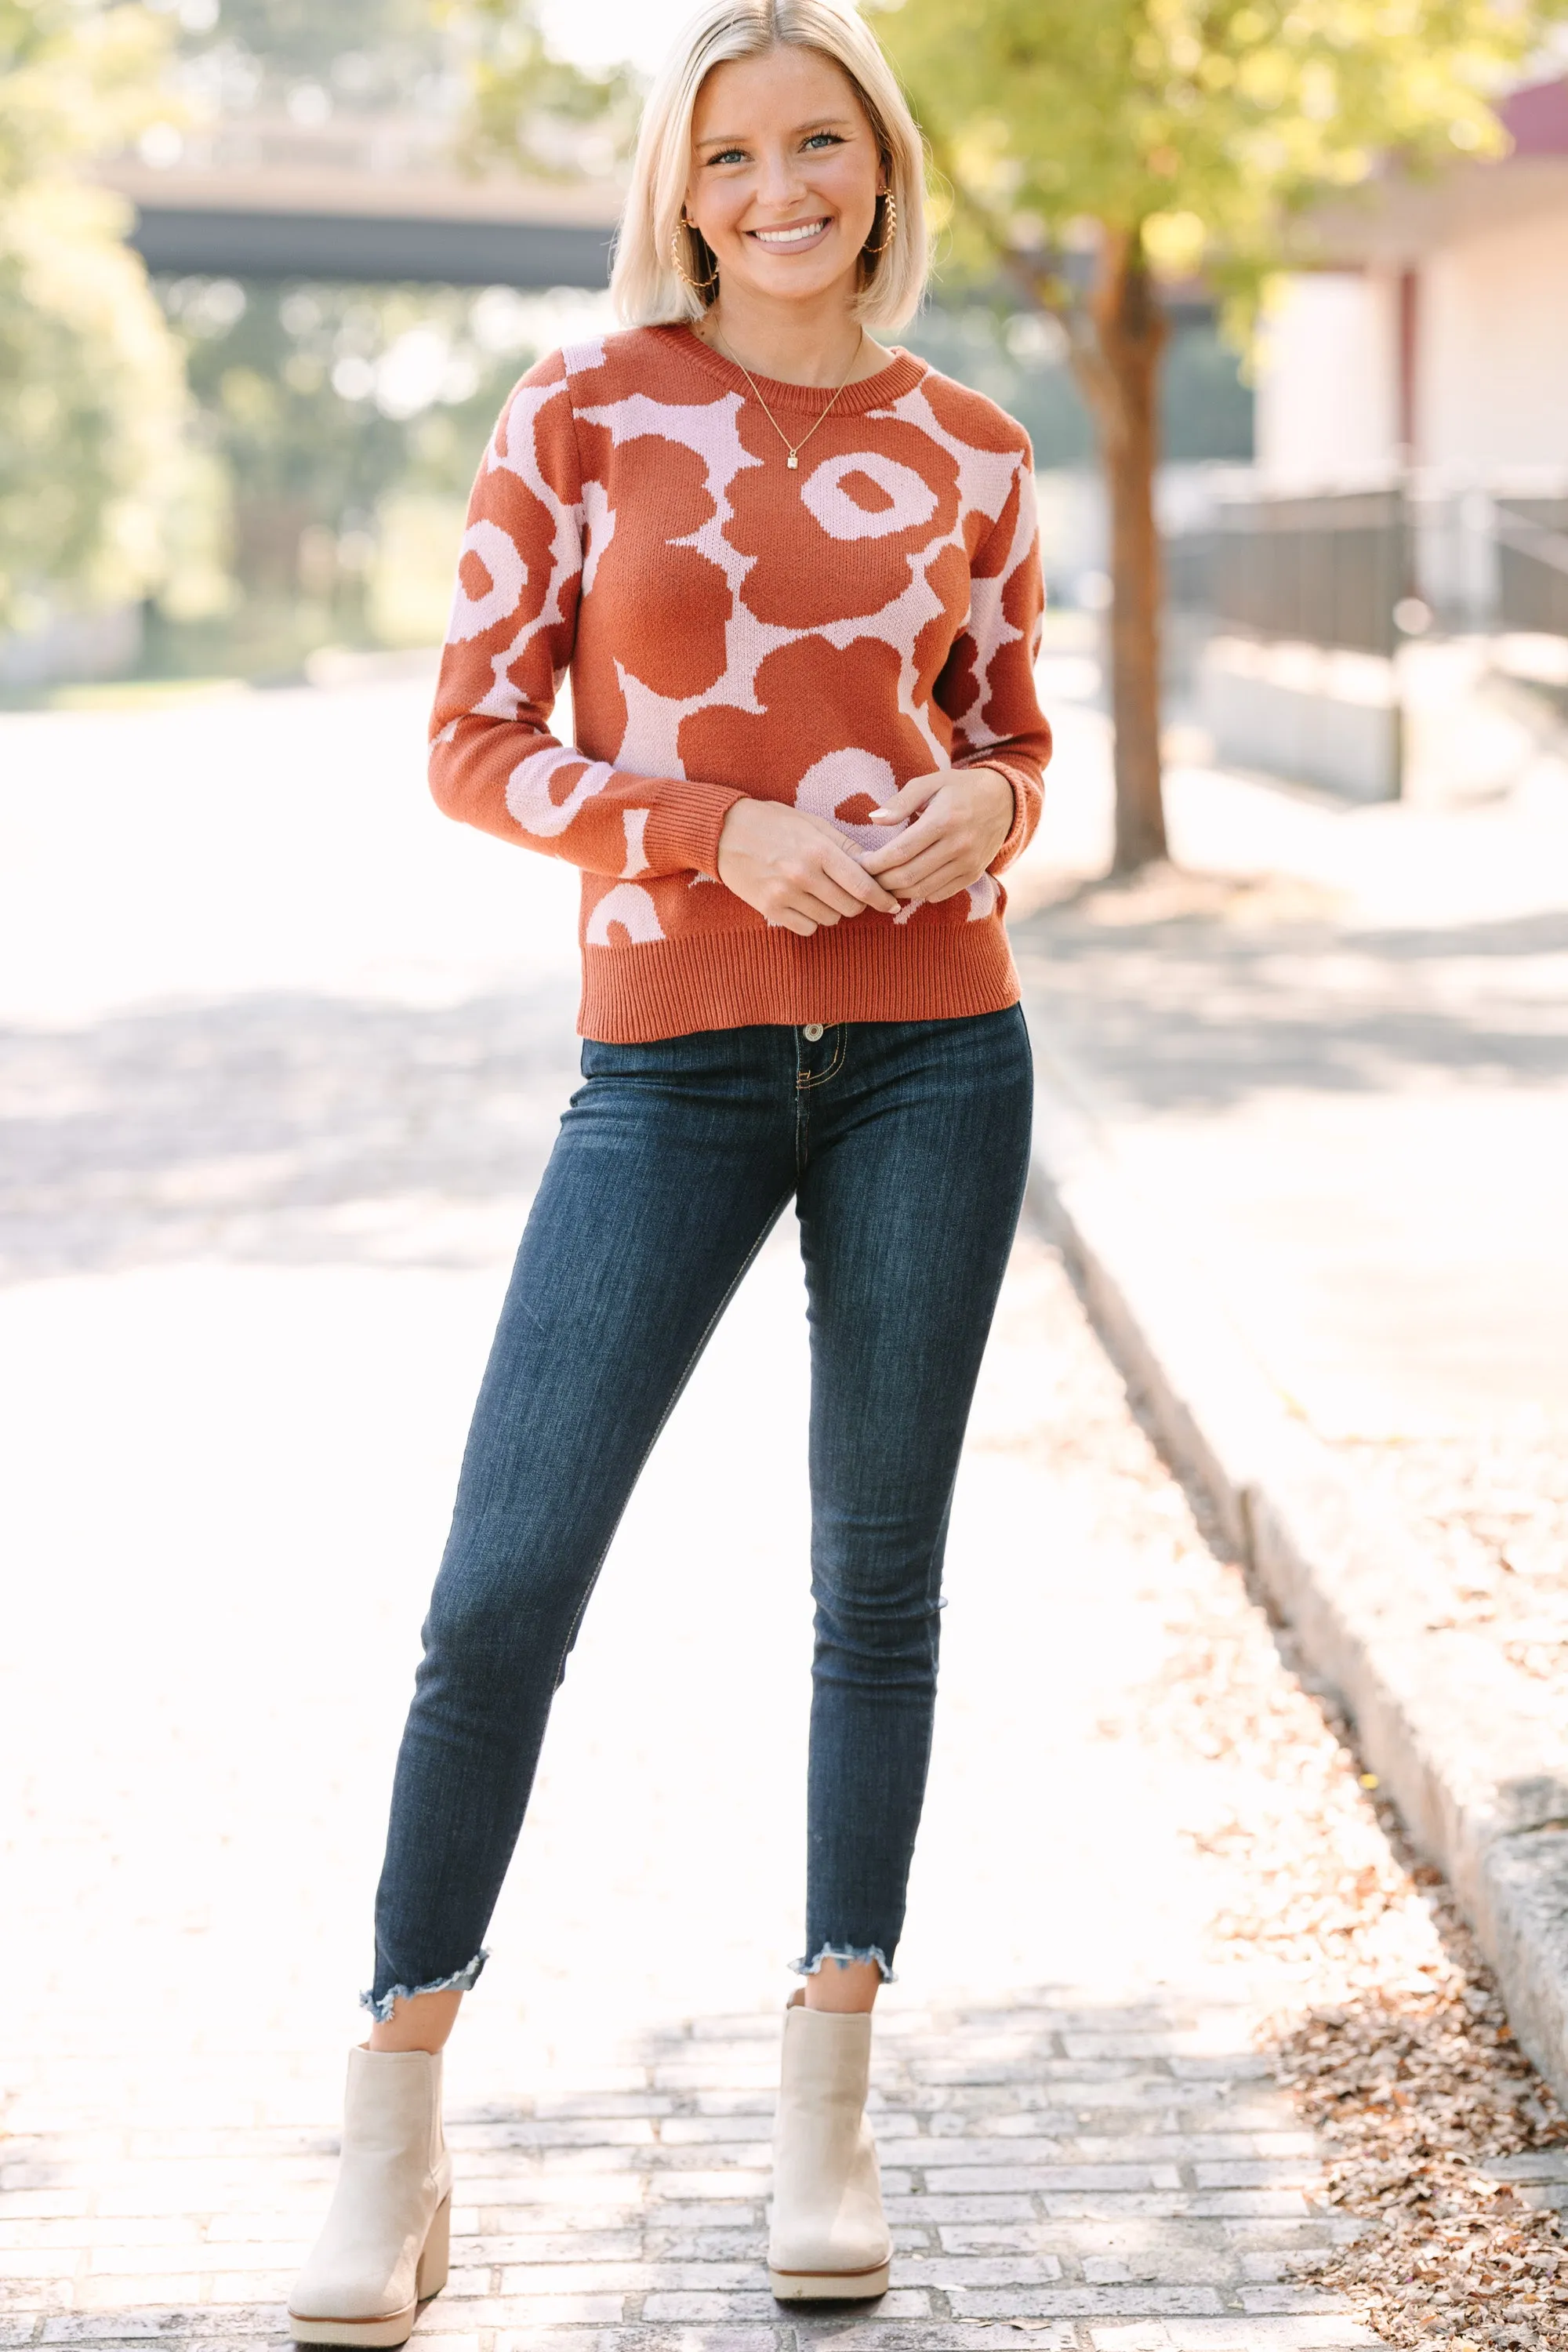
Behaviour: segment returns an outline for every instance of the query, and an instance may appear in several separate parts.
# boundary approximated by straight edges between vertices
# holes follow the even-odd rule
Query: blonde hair
[[[685,26],[649,95],[642,115],[627,199],[616,246],[610,290],[617,313],[630,326],[698,320],[711,298],[682,283],[673,265],[672,247],[679,236],[682,265],[699,282],[714,275],[713,256],[698,232],[680,223],[689,177],[692,117],[707,73],[721,63],[759,56],[780,45],[813,50],[838,67],[848,79],[870,124],[897,213],[897,235],[880,256],[863,251],[853,312],[868,328],[895,328],[910,317],[922,298],[928,268],[928,241],[924,215],[924,158],[921,135],[892,69],[871,31],[850,5],[839,0],[711,0]],[[873,235],[882,234],[887,206],[879,205]]]

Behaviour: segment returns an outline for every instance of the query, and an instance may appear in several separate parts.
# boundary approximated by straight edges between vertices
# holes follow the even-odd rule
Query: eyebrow
[[[852,118],[846,116],[829,116],[815,119],[795,128],[791,135],[803,136],[818,130],[842,128],[845,124],[852,121]],[[748,133],[738,132],[730,134],[710,135],[693,142],[699,147],[721,146],[744,142]]]

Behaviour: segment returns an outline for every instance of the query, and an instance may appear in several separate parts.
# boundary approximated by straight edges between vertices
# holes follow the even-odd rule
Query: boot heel
[[[450,2200],[448,2195],[437,2208],[416,2269],[416,2300],[422,2302],[441,2292],[447,2284],[448,2276]]]
[[[787,2273],[769,2268],[770,2291],[777,2300],[839,2301],[879,2298],[888,2292],[890,2264],[887,2263],[861,2272]]]

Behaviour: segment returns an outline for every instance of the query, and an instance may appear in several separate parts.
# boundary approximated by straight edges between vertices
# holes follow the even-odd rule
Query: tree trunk
[[[1161,768],[1161,558],[1152,502],[1157,450],[1159,369],[1169,330],[1149,277],[1139,236],[1105,230],[1089,310],[1096,331],[1091,400],[1099,434],[1110,511],[1111,596],[1110,645],[1116,800],[1113,873],[1129,875],[1167,855]]]

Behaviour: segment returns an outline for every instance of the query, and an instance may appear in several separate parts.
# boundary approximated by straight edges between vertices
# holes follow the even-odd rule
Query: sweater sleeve
[[[558,688],[572,662],[580,596],[594,559],[566,364],[557,352],[525,374],[503,410],[473,488],[431,721],[430,786],[438,806],[455,819],[611,877],[694,872],[716,877],[719,835],[728,809],[743,793],[682,778],[650,778],[624,770],[556,737],[548,725]]]
[[[1003,511],[971,560],[970,614],[934,686],[934,699],[953,721],[953,766],[992,765],[1006,775],[1014,790],[1015,821],[989,871],[1001,873],[1026,847],[1038,822],[1043,802],[1043,772],[1051,756],[1052,736],[1037,698],[1034,672],[1040,645],[1044,600],[1031,452],[1026,444]]]

